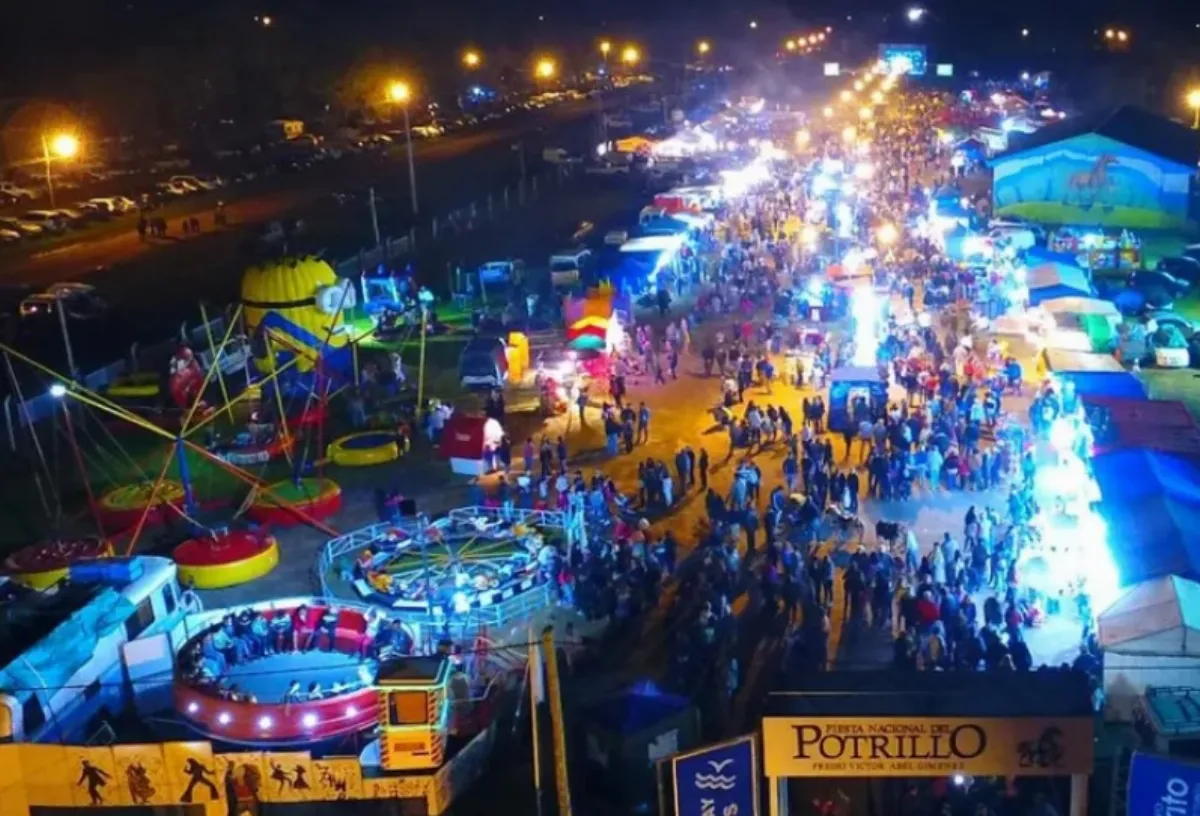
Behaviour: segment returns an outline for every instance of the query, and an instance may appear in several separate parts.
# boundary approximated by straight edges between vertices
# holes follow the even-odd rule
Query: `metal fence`
[[[383,237],[378,246],[361,250],[352,256],[331,264],[340,277],[351,278],[390,262],[414,254],[419,246],[451,239],[478,229],[505,213],[538,199],[549,187],[560,187],[577,176],[574,165],[552,166],[543,176],[532,175],[515,184],[439,216],[399,237]],[[175,336],[147,345],[133,343],[126,357],[80,376],[80,382],[90,390],[99,391],[111,386],[122,377],[135,372],[160,370],[179,342],[201,349],[208,349],[208,337],[220,338],[225,333],[227,316],[220,316],[209,320],[207,331],[204,323],[190,329],[184,322]],[[4,442],[13,453],[17,451],[22,429],[46,420],[54,414],[58,400],[47,392],[21,401],[14,395],[7,396],[2,403],[5,432]],[[204,366],[210,363],[208,351],[198,354]],[[239,366],[246,361],[237,356]],[[245,350],[236,353],[245,356]]]

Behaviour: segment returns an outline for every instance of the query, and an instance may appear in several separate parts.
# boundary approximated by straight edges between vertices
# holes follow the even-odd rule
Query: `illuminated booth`
[[[914,778],[940,778],[965,791],[977,777],[1039,777],[1053,788],[1053,801],[1070,800],[1070,816],[1087,814],[1088,778],[1093,769],[1094,716],[1088,678],[1081,672],[877,672],[817,672],[800,677],[786,690],[769,693],[762,722],[763,767],[767,782],[769,816],[808,813],[815,793],[834,799],[847,778],[864,782],[854,787],[859,812],[898,813]],[[805,780],[803,792],[789,784],[793,778]]]
[[[500,423],[493,418],[469,415],[455,411],[446,422],[438,448],[439,457],[449,460],[453,473],[476,476],[486,473],[485,449],[495,450],[501,442],[504,432]]]
[[[871,418],[881,416],[886,409],[888,397],[888,386],[876,367],[862,366],[848,366],[832,370],[830,377],[829,415],[829,430],[839,432],[856,428],[857,422],[854,417],[853,406],[858,399],[865,399]]]

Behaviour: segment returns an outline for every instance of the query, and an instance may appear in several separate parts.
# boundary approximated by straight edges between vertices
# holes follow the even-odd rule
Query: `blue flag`
[[[676,816],[758,816],[758,772],[755,737],[751,735],[676,757],[671,761],[675,790]]]

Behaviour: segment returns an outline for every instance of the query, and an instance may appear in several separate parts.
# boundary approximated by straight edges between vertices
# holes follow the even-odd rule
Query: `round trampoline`
[[[328,446],[327,457],[332,463],[347,467],[364,467],[387,463],[396,460],[401,453],[396,434],[384,431],[366,431],[341,437],[335,440]]]
[[[162,523],[170,513],[170,507],[181,505],[185,497],[184,485],[172,480],[164,480],[158,487],[157,493],[154,492],[154,485],[150,483],[131,484],[115,488],[98,497],[97,504],[100,521],[106,531],[112,532],[123,531],[135,526],[149,506],[149,511],[146,515],[146,524]]]
[[[87,538],[45,542],[27,546],[10,555],[4,562],[4,570],[13,580],[29,588],[41,591],[53,587],[69,575],[70,567],[81,562],[110,557],[114,554],[110,541],[94,538]]]
[[[279,548],[275,537],[266,534],[247,531],[223,531],[211,535],[189,539],[176,547],[172,556],[178,567],[179,581],[189,583],[197,589],[218,589],[250,582],[267,574],[279,564]]]
[[[359,610],[313,602],[310,606],[291,601],[250,607],[249,613],[264,616],[267,634],[258,639],[249,634],[253,628],[228,617],[209,617],[210,624],[186,643],[180,652],[182,669],[174,683],[175,707],[192,729],[209,738],[230,743],[261,746],[315,744],[375,727],[378,723],[378,693],[374,688],[377,663],[362,656],[368,651],[365,614]],[[235,636],[228,641],[214,637],[222,628]],[[238,641],[237,647],[221,648],[224,642]]]
[[[562,532],[503,520],[497,513],[496,517],[451,515],[425,527],[378,526],[372,529],[375,536],[364,545],[360,530],[357,548],[343,552],[341,570],[350,573],[357,598],[402,612],[425,612],[433,609],[434,614],[466,614],[476,609],[494,606],[545,583],[558,553],[552,538]]]
[[[336,513],[341,507],[342,499],[340,486],[333,480],[315,477],[305,477],[296,482],[290,481],[275,482],[259,492],[247,511],[248,517],[260,524],[270,524],[282,526],[293,526],[305,523],[305,517],[301,513],[316,519],[324,519]]]

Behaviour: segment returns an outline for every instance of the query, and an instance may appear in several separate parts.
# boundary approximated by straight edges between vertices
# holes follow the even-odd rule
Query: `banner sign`
[[[765,772],[768,777],[806,777],[945,776],[956,772],[977,776],[1053,776],[1091,773],[1093,758],[1093,724],[1091,718],[817,718],[767,717],[763,722]]]
[[[1200,765],[1183,763],[1169,758],[1135,752],[1130,767],[1127,796],[1127,816],[1146,816],[1150,814],[1191,816],[1200,812]]]
[[[715,745],[693,752],[674,757],[671,761],[675,793],[675,816],[758,816],[758,774],[755,737],[750,735],[733,741]]]

